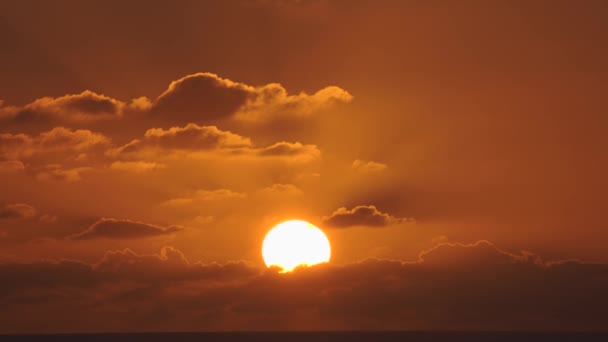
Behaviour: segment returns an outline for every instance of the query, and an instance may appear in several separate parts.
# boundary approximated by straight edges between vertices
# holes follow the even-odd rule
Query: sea
[[[608,332],[604,333],[522,332],[388,332],[350,332],[215,332],[193,333],[163,333],[103,334],[61,334],[39,335],[0,335],[0,341],[27,341],[64,342],[68,341],[117,342],[234,342],[246,341],[261,342],[329,342],[339,341],[372,342],[391,342],[395,341],[418,342],[424,341],[428,342],[493,341],[552,341],[597,341],[608,342]]]

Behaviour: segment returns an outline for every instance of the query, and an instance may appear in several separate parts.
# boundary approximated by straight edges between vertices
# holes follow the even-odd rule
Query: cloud
[[[341,102],[346,103],[352,100],[353,96],[343,89],[335,86],[330,86],[322,89],[311,95],[307,94],[303,92],[297,95],[288,95],[287,90],[278,83],[272,83],[255,89],[255,96],[250,96],[245,104],[239,111],[236,116],[238,120],[249,122],[274,120],[284,117],[306,117],[330,105]]]
[[[156,128],[148,129],[141,140],[137,139],[117,148],[110,149],[105,153],[109,156],[117,158],[131,158],[152,159],[162,156],[167,156],[169,151],[180,155],[180,157],[207,155],[213,154],[235,158],[242,157],[279,158],[306,162],[320,158],[321,153],[317,146],[298,142],[279,142],[263,147],[256,147],[249,138],[227,131],[220,130],[215,126],[200,126],[196,124],[190,123],[183,127],[173,127],[169,129]]]
[[[388,168],[386,164],[370,161],[365,161],[357,159],[353,161],[352,165],[352,169],[358,172],[363,173],[374,173],[382,171]]]
[[[182,228],[175,226],[162,227],[150,224],[140,222],[136,222],[128,220],[122,220],[103,218],[94,223],[84,231],[69,237],[70,239],[77,240],[87,240],[104,238],[109,239],[135,239],[172,234],[181,231]]]
[[[79,94],[67,95],[55,98],[49,97],[40,98],[22,107],[0,107],[0,118],[10,118],[13,122],[20,123],[26,123],[36,121],[41,121],[50,124],[56,124],[73,123],[102,120],[114,119],[121,115],[125,103],[87,90]]]
[[[166,165],[158,163],[153,162],[135,161],[116,161],[111,164],[110,168],[116,170],[132,172],[137,173],[141,173],[153,171],[165,168]]]
[[[27,219],[36,216],[37,210],[32,206],[27,204],[19,203],[13,204],[6,204],[4,207],[0,208],[0,219]]]
[[[32,153],[27,150],[32,146],[33,142],[31,137],[25,134],[20,134],[0,133],[0,158],[7,160],[12,160],[17,159],[24,156],[28,156]]]
[[[402,223],[408,221],[407,219],[394,217],[389,214],[380,212],[374,205],[362,205],[361,206],[357,206],[349,210],[345,207],[342,207],[333,212],[330,216],[324,218],[324,223],[330,226],[338,228],[346,228],[356,226],[378,227],[382,227],[394,224]]]
[[[73,130],[63,127],[55,127],[49,131],[43,132],[36,136],[30,136],[26,134],[18,134],[4,133],[0,134],[0,158],[9,160],[22,159],[28,159],[35,155],[55,153],[80,153],[101,146],[109,145],[109,140],[106,136],[87,130]]]
[[[40,134],[36,141],[40,147],[46,150],[65,150],[84,151],[100,145],[105,145],[109,143],[109,139],[101,134],[95,133],[89,130],[73,130],[63,127],[56,127],[51,130]]]
[[[132,127],[171,126],[180,126],[189,123],[204,125],[232,120],[250,122],[263,122],[288,117],[307,117],[335,103],[351,101],[352,97],[347,91],[335,86],[326,87],[311,95],[304,93],[290,95],[278,82],[257,87],[219,77],[215,74],[206,72],[188,75],[170,83],[167,89],[154,100],[143,97],[136,98],[129,101],[123,101],[86,90],[79,94],[72,94],[59,97],[44,97],[22,106],[6,106],[0,101],[0,122],[11,129],[32,130],[38,131],[59,125],[80,125],[86,127],[106,122],[122,121],[124,126]],[[114,126],[105,126],[108,132],[121,127]]]
[[[214,126],[201,126],[191,123],[183,127],[175,127],[165,130],[161,128],[155,128],[147,130],[142,140],[135,140],[118,148],[109,151],[109,155],[133,155],[149,153],[160,150],[193,151],[224,149],[233,149],[252,146],[252,144],[250,140],[228,131],[223,131]]]
[[[82,173],[94,170],[90,167],[65,168],[60,165],[56,164],[49,164],[40,172],[36,175],[36,179],[40,181],[59,181],[74,182],[82,180]]]
[[[199,190],[190,196],[186,197],[174,198],[167,201],[163,203],[164,206],[177,207],[186,205],[190,205],[197,202],[215,201],[219,200],[234,199],[241,199],[246,197],[246,193],[237,192],[227,189],[218,189],[214,190]]]
[[[319,159],[321,155],[321,152],[316,145],[304,144],[298,142],[294,143],[286,142],[282,141],[260,149],[257,151],[257,155],[264,157],[281,157],[304,161]]]
[[[605,328],[604,310],[608,302],[608,265],[568,261],[548,262],[529,252],[509,253],[486,241],[480,241],[473,244],[441,244],[420,254],[419,260],[407,261],[371,259],[356,263],[343,265],[328,264],[298,269],[294,273],[282,274],[241,262],[207,264],[189,261],[183,253],[172,247],[164,247],[159,254],[140,254],[128,249],[107,252],[99,262],[91,264],[76,261],[0,262],[0,274],[11,274],[0,285],[0,299],[4,308],[0,313],[3,333],[16,332],[173,331],[224,330],[527,330],[601,330]],[[61,316],[51,314],[63,308]]]
[[[347,91],[335,86],[330,86],[322,89],[311,95],[303,92],[296,95],[289,95],[284,87],[276,82],[257,87],[252,86],[222,78],[212,73],[197,73],[185,77],[171,83],[168,89],[153,102],[151,113],[170,114],[175,117],[176,112],[181,122],[175,123],[193,122],[202,123],[225,118],[233,118],[238,121],[253,122],[269,121],[287,117],[302,117],[311,116],[316,112],[335,103],[351,101],[353,97]]]
[[[304,192],[302,190],[293,184],[282,184],[279,183],[263,188],[258,191],[260,194],[267,195],[290,195],[295,196],[300,195]]]
[[[176,124],[182,124],[186,122],[193,122],[197,123],[208,122],[212,119],[224,118],[231,115],[246,102],[247,98],[253,95],[254,88],[244,84],[221,78],[211,73],[198,73],[189,75],[171,83],[166,91],[157,98],[152,105],[151,114],[155,116],[163,116],[163,119]]]

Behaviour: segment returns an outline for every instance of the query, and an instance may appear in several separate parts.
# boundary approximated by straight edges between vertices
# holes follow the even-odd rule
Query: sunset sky
[[[140,331],[422,329],[459,330],[607,330],[608,282],[608,1],[363,1],[296,0],[164,1],[0,1],[0,333]],[[282,274],[266,267],[260,253],[264,236],[274,225],[289,219],[305,219],[323,230],[331,243],[331,262]]]

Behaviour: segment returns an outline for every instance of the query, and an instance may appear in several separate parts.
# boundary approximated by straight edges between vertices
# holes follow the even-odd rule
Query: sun
[[[291,271],[298,266],[302,265],[309,266],[318,264],[328,262],[330,258],[331,252],[330,244],[328,239],[321,229],[305,221],[299,220],[292,220],[283,222],[277,225],[268,232],[264,240],[262,248],[262,255],[267,267],[277,266],[282,269],[282,273]]]

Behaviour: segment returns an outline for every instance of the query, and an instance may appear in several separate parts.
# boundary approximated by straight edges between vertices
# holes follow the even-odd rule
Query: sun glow
[[[282,268],[282,272],[290,272],[299,265],[309,266],[329,261],[331,253],[329,241],[323,232],[317,227],[305,221],[297,220],[282,222],[270,230],[265,237],[262,248],[262,255],[265,263],[268,267],[275,266]]]

